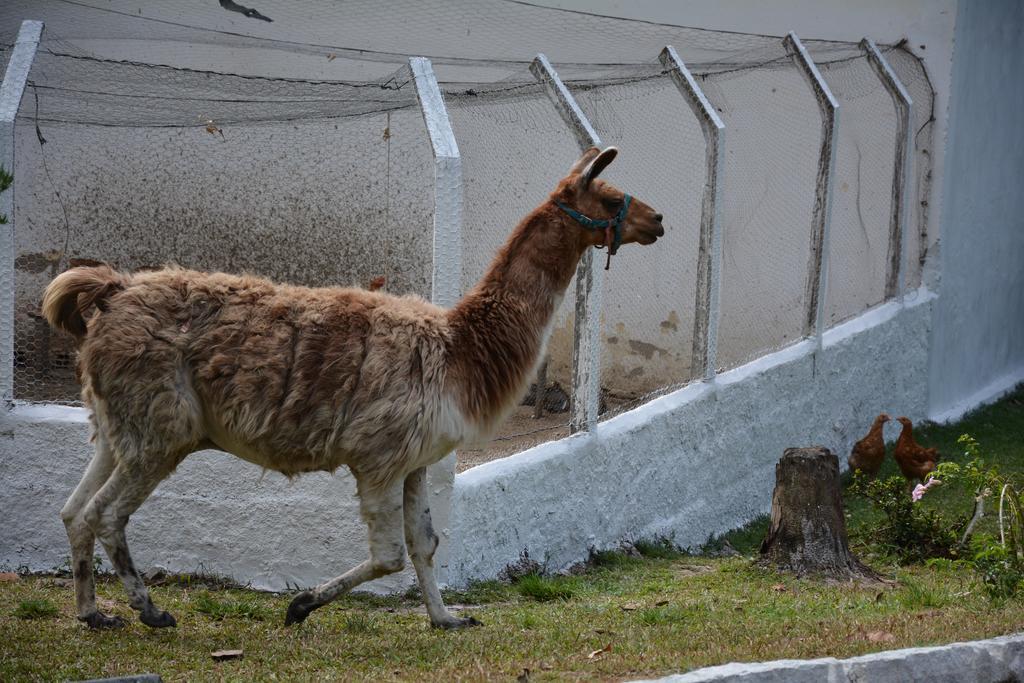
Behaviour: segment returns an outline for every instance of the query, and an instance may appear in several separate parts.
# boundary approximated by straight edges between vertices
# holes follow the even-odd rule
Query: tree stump
[[[841,499],[838,458],[825,447],[788,448],[776,466],[776,483],[772,499],[770,528],[761,546],[762,560],[779,568],[792,571],[799,575],[821,575],[838,579],[877,579],[873,571],[861,564],[850,552]]]

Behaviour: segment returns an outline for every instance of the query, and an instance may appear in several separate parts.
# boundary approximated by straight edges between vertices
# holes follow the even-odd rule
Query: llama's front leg
[[[68,535],[71,551],[71,568],[74,580],[78,618],[93,628],[116,628],[124,625],[124,620],[117,616],[109,616],[99,612],[96,606],[93,564],[93,554],[95,547],[95,534],[84,518],[84,508],[107,480],[114,468],[115,462],[109,443],[102,433],[97,433],[95,441],[95,453],[80,482],[63,507],[61,514]]]
[[[286,615],[285,625],[301,623],[312,611],[328,603],[362,583],[400,570],[404,567],[405,548],[402,532],[402,505],[403,487],[400,481],[380,491],[365,491],[360,487],[360,504],[362,516],[368,527],[370,558],[349,571],[314,588],[298,594],[289,605]]]
[[[409,550],[429,617],[433,626],[437,628],[452,629],[481,625],[479,621],[472,617],[461,618],[453,615],[445,606],[439,591],[433,569],[433,557],[438,544],[438,538],[433,529],[426,486],[426,468],[421,468],[409,474],[404,483],[404,504],[405,532]]]
[[[170,613],[159,609],[153,604],[143,581],[136,569],[130,555],[124,530],[130,516],[146,499],[164,477],[166,470],[144,471],[140,468],[127,468],[123,462],[117,466],[110,477],[86,507],[84,516],[103,546],[128,595],[131,607],[139,613],[140,622],[152,627],[165,627],[176,626],[176,621]]]

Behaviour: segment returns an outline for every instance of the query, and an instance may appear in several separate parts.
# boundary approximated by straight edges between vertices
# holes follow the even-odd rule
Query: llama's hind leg
[[[433,557],[438,544],[438,538],[433,529],[426,486],[426,468],[420,468],[407,476],[404,486],[404,507],[405,531],[408,548],[431,623],[435,628],[454,629],[482,625],[479,621],[472,617],[460,618],[451,614],[445,605],[439,591],[433,569]]]
[[[140,613],[140,620],[150,627],[167,627],[177,625],[174,616],[154,606],[143,581],[132,561],[126,541],[125,527],[131,514],[144,502],[164,477],[172,470],[177,458],[152,468],[142,466],[129,467],[123,462],[117,465],[110,477],[85,508],[84,516],[103,546],[115,570],[127,591],[131,607]]]
[[[287,609],[285,624],[301,623],[312,611],[330,602],[362,583],[403,569],[406,550],[403,538],[403,519],[402,508],[403,486],[401,480],[380,491],[360,492],[360,506],[362,515],[368,527],[370,558],[342,575],[297,595]]]
[[[68,535],[71,551],[71,567],[74,579],[78,618],[93,628],[113,628],[123,626],[125,621],[119,617],[105,615],[97,610],[95,596],[95,582],[93,568],[93,555],[95,547],[95,534],[84,518],[84,508],[109,477],[116,463],[107,438],[102,432],[97,432],[95,440],[95,453],[78,485],[63,507],[61,514]]]

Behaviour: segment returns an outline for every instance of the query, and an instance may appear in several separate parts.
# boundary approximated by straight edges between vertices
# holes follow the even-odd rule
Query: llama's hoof
[[[296,596],[290,604],[287,610],[285,622],[286,626],[303,622],[310,613],[319,606],[316,601],[311,591],[304,591]]]
[[[140,613],[139,618],[142,623],[153,628],[157,628],[176,627],[176,619],[168,611],[161,611],[153,610],[151,611],[144,611]]]
[[[477,626],[481,626],[484,624],[473,617],[460,618],[454,617],[450,620],[435,624],[433,624],[434,627],[446,630],[454,630],[467,628]]]
[[[85,616],[78,617],[79,620],[87,624],[90,629],[114,629],[123,627],[126,623],[124,619],[118,616],[109,616],[97,611]]]

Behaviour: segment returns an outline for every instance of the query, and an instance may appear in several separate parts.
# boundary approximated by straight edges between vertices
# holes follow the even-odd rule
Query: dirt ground
[[[517,453],[542,443],[563,438],[569,435],[569,412],[547,413],[537,420],[533,416],[533,407],[521,405],[504,423],[496,435],[486,443],[463,448],[457,451],[457,460],[456,471],[461,472],[481,464]],[[606,392],[602,394],[602,413],[599,419],[606,419],[632,407],[638,401],[635,396],[613,395]]]
[[[506,420],[496,435],[488,443],[458,449],[456,471],[461,472],[475,466],[513,454],[547,441],[559,439],[569,435],[569,412],[549,413],[538,419],[533,418],[533,406],[519,406],[515,412]]]

